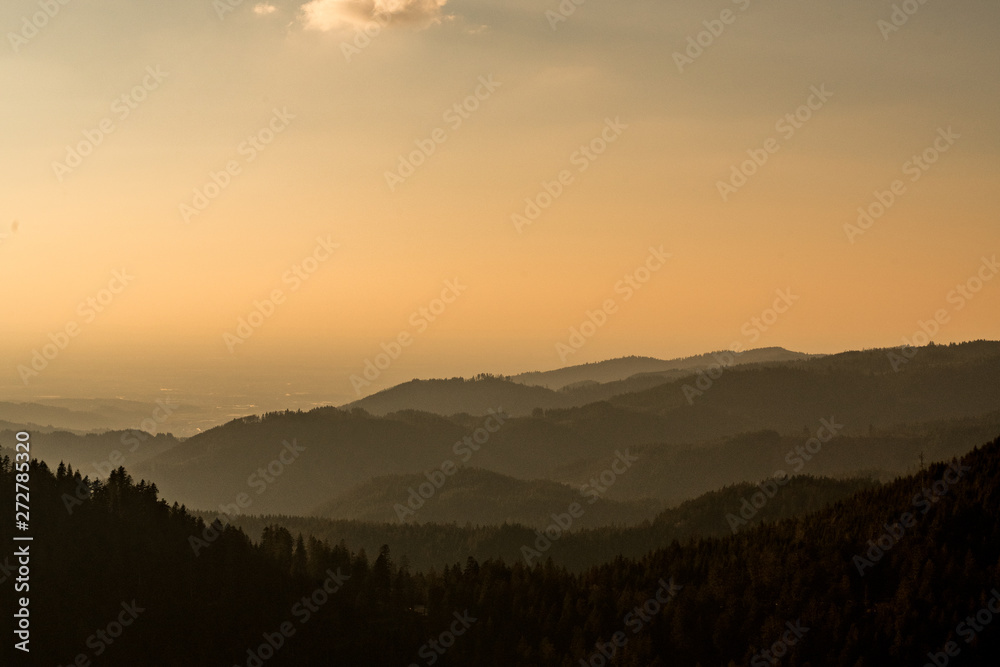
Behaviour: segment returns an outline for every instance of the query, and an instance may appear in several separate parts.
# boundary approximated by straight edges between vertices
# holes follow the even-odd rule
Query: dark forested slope
[[[783,665],[864,667],[925,663],[929,656],[960,655],[963,666],[993,665],[1000,656],[997,592],[1000,582],[1000,439],[955,461],[938,464],[888,485],[864,491],[817,513],[745,530],[732,536],[667,546],[637,560],[619,558],[575,575],[554,564],[471,560],[439,572],[412,572],[386,548],[370,556],[295,537],[282,528],[268,528],[256,545],[237,530],[210,531],[184,511],[156,500],[155,486],[134,483],[122,469],[81,495],[75,476],[36,465],[31,472],[33,512],[37,512],[32,542],[32,658],[39,664],[67,664],[81,654],[107,665],[252,665],[266,654],[268,665],[388,665],[411,664],[571,667],[600,651],[614,652],[617,665],[754,665],[780,652]],[[130,609],[136,619],[112,642],[103,642],[97,633]],[[14,476],[9,459],[0,463],[0,490],[12,497]],[[13,516],[0,513],[0,536],[11,536]],[[4,595],[3,634],[11,637],[9,597]]]

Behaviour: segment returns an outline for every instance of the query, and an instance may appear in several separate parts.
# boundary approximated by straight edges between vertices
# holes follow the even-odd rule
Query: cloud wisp
[[[302,6],[302,20],[306,28],[322,31],[362,27],[374,21],[381,23],[420,29],[439,23],[445,18],[442,9],[448,0],[312,0]]]

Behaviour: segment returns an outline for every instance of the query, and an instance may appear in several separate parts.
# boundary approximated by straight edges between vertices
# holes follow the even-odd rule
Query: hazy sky
[[[939,310],[946,310],[936,342],[997,337],[1000,279],[965,297],[954,293],[1000,252],[997,215],[1000,4],[975,0],[894,3],[587,0],[581,4],[514,0],[330,0],[258,3],[234,0],[6,0],[0,8],[0,81],[5,101],[0,112],[0,277],[4,285],[0,326],[0,384],[4,398],[127,393],[127,387],[273,380],[353,398],[351,378],[401,335],[408,343],[365,392],[417,377],[544,369],[631,354],[673,357],[730,347],[778,345],[810,353],[899,344]],[[26,385],[19,369],[69,326],[75,334]],[[570,333],[607,304],[587,338],[577,351]],[[777,319],[766,314],[780,290],[792,292]],[[856,229],[860,206],[878,213],[885,214]],[[256,305],[271,316],[240,330]]]

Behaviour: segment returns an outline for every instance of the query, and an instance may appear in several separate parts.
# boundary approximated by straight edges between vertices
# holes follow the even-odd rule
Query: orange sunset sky
[[[935,343],[999,337],[1000,285],[989,261],[1000,252],[996,199],[1000,178],[998,3],[976,1],[890,3],[632,1],[439,0],[277,1],[7,0],[0,9],[0,84],[2,88],[0,184],[0,397],[123,395],[162,387],[278,380],[290,387],[322,387],[333,400],[355,398],[349,377],[403,333],[413,340],[368,391],[417,377],[523,372],[634,354],[668,358],[727,348],[734,342],[815,352],[899,345],[939,310],[947,311]],[[609,299],[616,306],[581,348],[562,360],[555,347]],[[744,327],[774,304],[777,290],[790,290],[798,299],[752,341]],[[34,354],[68,329],[76,332],[36,375],[22,377]],[[243,338],[238,325],[257,309],[271,313]],[[879,212],[882,197],[886,211],[858,232],[859,207]],[[650,247],[670,255],[650,271]]]

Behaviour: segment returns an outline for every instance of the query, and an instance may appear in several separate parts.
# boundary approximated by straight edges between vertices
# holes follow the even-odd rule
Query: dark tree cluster
[[[204,521],[158,499],[155,485],[135,481],[120,467],[106,483],[90,482],[62,466],[54,474],[42,464],[32,466],[32,664],[68,665],[82,653],[96,665],[437,665],[574,667],[580,665],[765,665],[780,650],[780,665],[867,667],[925,664],[953,641],[953,664],[972,667],[995,665],[1000,654],[1000,616],[983,623],[993,590],[1000,587],[1000,443],[1000,439],[963,457],[961,477],[944,486],[949,464],[935,464],[914,476],[862,491],[819,512],[749,528],[733,536],[672,543],[639,558],[618,558],[575,574],[550,562],[533,566],[471,558],[438,571],[412,572],[404,556],[382,548],[376,556],[292,533],[278,525],[267,526],[256,543],[236,528],[224,527],[196,557],[188,538],[207,534]],[[144,610],[111,644],[87,642],[133,601]],[[13,497],[13,473],[10,459],[1,459],[0,484],[4,497]],[[0,542],[6,549],[13,530],[11,512],[0,515]],[[666,602],[656,600],[670,580],[682,587]],[[894,526],[906,512],[915,515],[901,535]],[[9,608],[3,609],[4,636],[11,637]],[[801,628],[793,643],[780,644],[792,627]],[[859,555],[871,563],[859,569]]]

